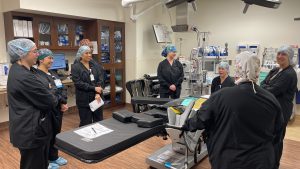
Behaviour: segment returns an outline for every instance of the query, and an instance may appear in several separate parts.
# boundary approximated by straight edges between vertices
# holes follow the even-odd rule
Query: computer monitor
[[[59,69],[64,69],[66,68],[66,64],[65,55],[64,53],[55,53],[57,54],[53,54],[53,63],[50,69],[52,70]]]

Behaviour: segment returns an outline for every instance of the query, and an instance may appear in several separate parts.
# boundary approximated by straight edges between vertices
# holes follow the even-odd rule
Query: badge
[[[54,81],[57,88],[62,88],[63,87],[62,83],[60,79],[55,79]]]
[[[94,78],[94,75],[92,74],[90,74],[90,80],[92,81],[96,80]]]

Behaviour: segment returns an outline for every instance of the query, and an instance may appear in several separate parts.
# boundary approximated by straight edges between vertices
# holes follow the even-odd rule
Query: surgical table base
[[[146,159],[146,163],[152,167],[159,169],[164,169],[168,168],[177,169],[185,169],[184,162],[185,164],[185,155],[173,151],[172,148],[172,144],[169,144],[164,147],[160,149],[154,153]],[[197,154],[197,163],[199,162],[207,156],[207,150],[206,145],[202,145],[201,151],[200,154]],[[194,155],[189,155],[188,158],[188,164],[187,168],[190,168],[196,165],[194,162]],[[171,166],[169,166],[165,164],[169,164]]]

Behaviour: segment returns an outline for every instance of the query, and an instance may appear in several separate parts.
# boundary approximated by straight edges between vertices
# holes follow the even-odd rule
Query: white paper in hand
[[[97,100],[92,101],[89,105],[92,112],[93,112],[99,108],[103,105],[104,105],[104,103],[102,99],[101,100],[99,103]]]

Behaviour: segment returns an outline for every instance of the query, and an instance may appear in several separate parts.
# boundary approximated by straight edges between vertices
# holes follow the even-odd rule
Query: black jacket
[[[98,67],[93,62],[89,62],[90,66],[91,72],[84,66],[81,62],[76,62],[78,63],[73,64],[71,69],[72,81],[74,82],[76,90],[76,102],[77,106],[82,107],[89,107],[89,103],[95,100],[96,90],[95,92],[95,87],[101,87],[103,83],[103,79],[100,79],[100,77],[104,77],[100,74],[102,73]],[[91,73],[92,71],[92,73],[94,77],[94,81],[91,81],[90,77]]]
[[[297,76],[295,70],[290,65],[289,67],[283,70],[279,73],[278,74],[279,68],[275,68],[269,72],[269,73],[266,78],[266,79],[261,82],[261,87],[267,90],[273,94],[281,105],[284,117],[286,123],[288,122],[292,113],[293,105],[293,99],[297,90]],[[275,75],[276,75],[272,80],[271,78]]]
[[[184,76],[183,67],[181,63],[177,60],[174,60],[172,65],[170,65],[169,61],[166,59],[159,63],[159,65],[157,71],[157,73],[160,85],[160,93],[169,93],[170,91],[169,87],[173,84],[175,85],[177,89],[181,89],[181,85],[183,81]]]
[[[61,127],[61,122],[63,114],[63,112],[61,112],[61,104],[67,104],[67,89],[63,86],[58,88],[56,85],[54,80],[59,79],[60,79],[57,73],[53,71],[49,70],[49,73],[51,74],[48,74],[38,69],[37,68],[37,73],[39,76],[41,81],[45,86],[45,87],[49,88],[49,91],[55,95],[57,97],[58,101],[58,105],[54,107],[51,114],[52,116],[52,125],[54,130],[56,131],[60,131]],[[54,132],[55,134],[58,132]]]
[[[9,109],[9,120],[10,140],[13,145],[18,148],[25,149],[35,148],[46,144],[51,136],[50,129],[51,131],[50,117],[49,119],[50,110],[58,103],[56,98],[42,83],[37,77],[36,73],[16,63],[14,63],[11,67],[8,78],[7,86]]]
[[[101,85],[101,86],[104,90],[105,86],[104,71],[104,69],[102,65],[95,60],[93,59],[90,61],[92,65],[94,65],[96,69],[99,69],[96,71],[100,72],[100,77],[99,77]],[[75,59],[73,64],[75,64],[81,61],[78,61],[80,60]]]
[[[207,136],[207,145],[209,157],[212,167],[212,169],[269,169],[273,168],[275,159],[274,154],[274,148],[273,144],[278,143],[282,132],[283,123],[283,119],[279,103],[273,95],[267,91],[256,85],[255,86],[257,93],[254,94],[252,83],[247,82],[236,86],[228,88],[225,88],[211,95],[211,96],[202,106],[195,116],[188,120],[183,127],[192,131],[199,129],[205,129]]]
[[[235,84],[232,78],[233,77],[228,76],[223,82],[221,85],[221,81],[220,76],[216,77],[215,77],[212,82],[211,89],[211,93],[213,93],[217,91],[222,88],[227,87],[231,87],[235,86]]]

